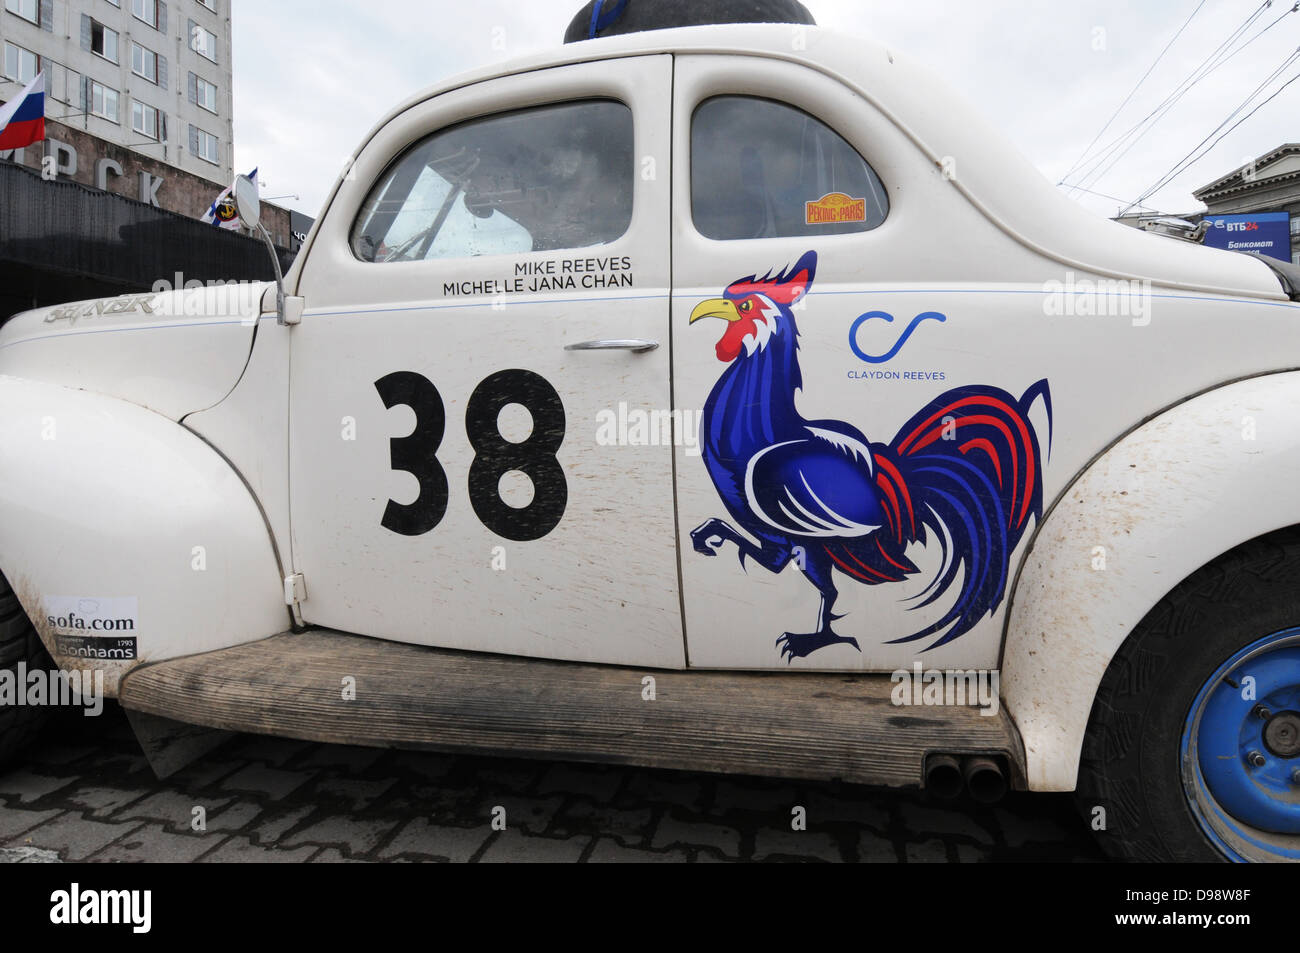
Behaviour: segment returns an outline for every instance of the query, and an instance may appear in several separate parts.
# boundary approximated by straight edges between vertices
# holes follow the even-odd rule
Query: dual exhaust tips
[[[994,757],[978,755],[958,757],[950,755],[934,755],[927,759],[925,767],[925,789],[941,800],[954,800],[965,791],[976,803],[991,804],[998,802],[1008,791],[1008,780],[1002,764]]]

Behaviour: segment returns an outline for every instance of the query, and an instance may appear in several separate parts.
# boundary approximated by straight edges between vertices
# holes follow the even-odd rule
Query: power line
[[[1062,184],[1083,162],[1096,144],[1131,100],[1177,40],[1204,6],[1207,0],[1201,0],[1192,13],[1162,50],[1155,60],[1096,135],[1080,155],[1074,164],[1063,176],[1058,185]]]
[[[1225,131],[1216,139],[1203,149],[1200,148],[1255,98],[1264,87],[1300,56],[1300,50],[1297,50],[1227,118],[1186,156],[1152,186],[1145,191],[1123,211],[1145,202],[1145,200],[1170,183],[1203,157],[1228,135],[1265,105],[1274,99],[1293,83],[1300,79],[1299,72]]]
[[[1257,34],[1235,50],[1230,49],[1271,4],[1272,0],[1265,1],[1185,78],[1174,89],[1161,103],[1139,122],[1114,140],[1098,155],[1092,159],[1090,165],[1079,177],[1077,185],[1091,184],[1103,176],[1147,134],[1172,108],[1190,90],[1264,33],[1267,29]],[[1269,28],[1281,20],[1280,16]]]

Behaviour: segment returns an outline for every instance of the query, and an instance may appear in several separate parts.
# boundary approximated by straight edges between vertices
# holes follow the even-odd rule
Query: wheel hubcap
[[[1232,860],[1300,860],[1300,628],[1271,635],[1239,651],[1206,680],[1187,715],[1182,742],[1182,775],[1187,799],[1204,832]]]

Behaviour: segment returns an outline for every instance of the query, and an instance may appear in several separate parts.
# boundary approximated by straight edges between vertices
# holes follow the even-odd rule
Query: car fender
[[[244,480],[221,456],[198,437],[159,414],[119,399],[45,383],[0,375],[0,565],[57,664],[67,669],[104,670],[106,691],[114,695],[120,677],[138,664],[206,652],[264,638],[290,628],[282,582],[265,520]],[[95,621],[98,613],[112,620],[114,636],[75,628]],[[77,618],[50,623],[51,613],[69,611]],[[134,641],[134,650],[107,650],[119,640]]]
[[[1073,791],[1090,713],[1099,684],[1116,652],[1149,611],[1181,581],[1235,547],[1274,530],[1300,523],[1300,495],[1295,492],[1295,474],[1300,472],[1300,373],[1291,371],[1234,382],[1187,400],[1137,427],[1094,461],[1070,486],[1046,516],[1028,551],[1009,613],[1001,673],[1005,704],[1023,736],[1030,790]]]

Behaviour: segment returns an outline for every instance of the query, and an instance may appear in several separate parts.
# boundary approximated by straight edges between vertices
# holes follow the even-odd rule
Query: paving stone
[[[689,810],[697,810],[701,805],[705,791],[702,782],[691,775],[675,773],[634,770],[623,791],[624,797],[638,801],[648,801],[653,804],[674,806]]]
[[[624,810],[593,803],[585,798],[568,803],[556,817],[551,828],[552,833],[574,834],[579,833],[613,836],[628,846],[633,846],[648,839],[652,830],[654,813],[652,808],[647,807],[634,810]]]
[[[32,803],[47,795],[76,783],[76,777],[58,777],[35,772],[24,768],[0,775],[0,797],[15,799],[20,803]]]
[[[739,857],[740,835],[735,829],[714,823],[686,822],[676,820],[670,813],[666,813],[657,826],[651,845],[655,848],[664,848],[676,846],[707,847],[715,849],[729,857]]]
[[[303,844],[313,844],[319,846],[340,846],[346,848],[352,855],[368,853],[374,850],[385,837],[399,825],[400,821],[395,819],[379,818],[369,819],[343,815],[335,815],[318,821],[282,840],[283,846],[289,848]]]
[[[906,860],[910,863],[945,863],[948,858],[946,846],[942,840],[930,839],[917,843],[907,843],[906,848]]]
[[[539,794],[558,793],[583,795],[599,802],[609,802],[626,780],[626,771],[595,766],[585,766],[562,763],[551,766],[536,787]]]
[[[1058,843],[1067,837],[1061,825],[1053,819],[1042,817],[1030,817],[1014,814],[1008,810],[1000,808],[995,812],[1006,843],[1010,847],[1019,847],[1031,842]]]
[[[804,801],[809,821],[816,824],[841,823],[859,826],[868,826],[878,831],[886,831],[890,822],[890,811],[882,804],[867,800],[858,795],[817,792],[808,794]]]
[[[804,802],[795,786],[783,785],[775,787],[759,786],[760,782],[754,782],[752,787],[724,780],[717,783],[715,788],[712,814],[728,813],[735,810],[759,813],[773,818],[773,823],[779,823],[780,818],[790,818],[792,808]]]
[[[199,862],[206,863],[305,863],[320,849],[313,846],[305,846],[290,850],[254,845],[246,838],[236,836],[229,839],[214,851],[201,857]]]
[[[0,841],[13,837],[39,825],[63,813],[62,809],[52,809],[41,811],[0,807]]]
[[[211,786],[227,776],[235,773],[243,767],[243,763],[209,758],[205,758],[192,763],[171,776],[166,783],[188,791],[202,790]]]
[[[687,861],[688,857],[685,851],[678,849],[673,849],[666,851],[655,851],[625,846],[612,838],[604,837],[598,839],[594,848],[587,858],[588,863],[679,863]]]
[[[542,833],[547,829],[563,803],[562,797],[533,798],[508,796],[499,798],[484,804],[482,811],[485,824],[492,820],[495,808],[500,807],[506,808],[506,829],[521,829],[529,833]]]
[[[948,809],[930,807],[909,803],[905,803],[900,806],[900,816],[907,830],[918,833],[967,836],[981,842],[992,841],[989,832],[982,827],[968,814],[958,806]]]
[[[259,825],[251,833],[257,840],[260,845],[267,846],[275,845],[287,832],[310,816],[316,810],[311,806],[301,806],[288,810],[281,810],[264,817]]]
[[[311,774],[299,771],[285,771],[258,765],[249,765],[223,780],[220,786],[224,789],[264,795],[274,800],[282,799],[296,790],[312,778]]]
[[[240,801],[215,813],[209,809],[207,821],[207,833],[240,831],[256,820],[263,812],[262,807],[254,802],[246,801]]]
[[[335,848],[328,848],[319,852],[310,859],[309,863],[339,863],[360,864],[371,863],[371,861],[347,857]]]
[[[63,863],[56,852],[34,848],[7,848],[0,850],[0,864],[47,863]]]
[[[331,768],[355,774],[362,773],[386,753],[383,749],[336,745],[318,745],[311,748],[293,763],[294,768]]]
[[[858,841],[858,858],[861,863],[898,863],[898,854],[893,842],[870,831],[860,831]]]
[[[756,832],[755,847],[752,859],[757,861],[776,856],[813,859],[831,862],[842,862],[844,858],[837,842],[827,833],[816,831],[796,831],[792,829],[766,828]]]
[[[176,790],[163,790],[150,795],[120,811],[113,819],[118,820],[143,819],[162,823],[174,830],[191,831],[195,807],[203,807],[207,813],[210,830],[212,815],[234,801],[232,797],[217,799],[197,798]]]
[[[460,863],[468,862],[484,844],[492,833],[489,824],[471,828],[450,827],[434,824],[424,818],[416,818],[407,822],[390,842],[380,851],[379,856],[384,859],[391,859],[403,854],[416,854],[446,858],[453,862]]]
[[[200,836],[169,833],[159,825],[145,825],[90,857],[94,862],[137,862],[186,863],[194,861],[215,846],[215,841]]]
[[[448,774],[456,762],[453,756],[421,752],[395,752],[389,763],[394,770],[407,771],[427,780],[440,780]]]
[[[73,812],[67,812],[36,828],[8,841],[3,847],[36,847],[57,852],[63,860],[75,862],[84,860],[119,838],[134,832],[142,825],[136,822],[116,824],[84,818]]]
[[[395,778],[379,780],[367,780],[348,778],[326,778],[317,782],[314,792],[346,802],[352,811],[363,810],[388,791],[398,782]]]
[[[36,744],[27,756],[28,760],[34,764],[57,766],[63,767],[87,757],[102,753],[102,749],[91,746],[80,746],[65,744],[56,744],[52,745]]]
[[[489,761],[471,766],[474,778],[485,790],[513,793],[525,793],[532,790],[547,767],[545,763],[533,761]],[[463,760],[456,766],[463,769],[467,766]]]
[[[498,834],[481,858],[483,863],[572,863],[578,861],[591,841],[589,837],[582,836],[560,839],[526,835],[517,830],[506,830]]]
[[[125,790],[113,788],[89,787],[76,787],[65,793],[64,798],[67,802],[80,808],[97,818],[106,818],[125,806],[142,798],[143,792],[136,790]]]
[[[259,761],[273,767],[282,767],[290,760],[303,754],[313,747],[312,743],[293,739],[262,736],[240,736],[227,750],[229,756],[244,760]]]

